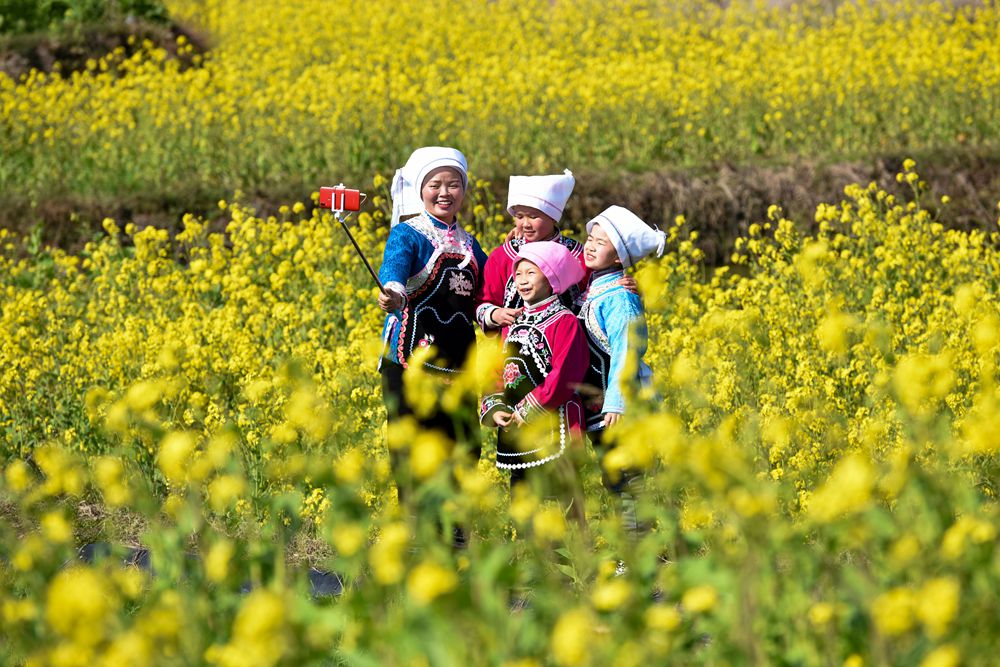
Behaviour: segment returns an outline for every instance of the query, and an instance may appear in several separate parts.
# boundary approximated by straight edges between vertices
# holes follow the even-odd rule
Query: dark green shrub
[[[132,17],[159,22],[166,21],[168,11],[161,0],[0,0],[0,34],[18,34],[45,31],[57,32],[66,28]]]

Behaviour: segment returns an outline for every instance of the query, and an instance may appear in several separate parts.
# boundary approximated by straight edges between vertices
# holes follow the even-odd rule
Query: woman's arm
[[[406,301],[406,282],[410,276],[413,262],[417,250],[416,239],[412,230],[408,225],[402,223],[392,228],[387,240],[379,273],[379,278],[385,288],[386,293],[379,293],[379,304],[381,309],[387,312],[391,312],[405,307]]]

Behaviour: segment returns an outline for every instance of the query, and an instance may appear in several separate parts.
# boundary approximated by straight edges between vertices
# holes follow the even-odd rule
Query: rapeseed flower
[[[410,599],[419,606],[426,606],[439,597],[450,592],[456,587],[458,580],[454,571],[433,562],[425,561],[415,566],[410,572],[407,578],[407,589]]]

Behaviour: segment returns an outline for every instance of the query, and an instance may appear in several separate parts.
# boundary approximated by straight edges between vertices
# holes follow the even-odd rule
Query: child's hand
[[[609,428],[617,424],[621,419],[622,415],[618,413],[604,413],[603,418],[603,423],[605,428]]]
[[[520,414],[516,410],[512,415],[512,421],[516,422],[519,427],[525,426],[526,422]]]
[[[513,414],[501,411],[497,411],[499,412],[494,413],[493,418],[495,425],[499,427],[504,428],[510,425],[512,420],[511,419],[512,415]]]
[[[497,327],[509,327],[523,311],[523,308],[519,308],[515,309],[511,308],[497,308],[490,312],[490,318]]]
[[[633,276],[626,274],[617,282],[624,287],[629,291],[638,294],[638,286],[636,281]]]
[[[403,296],[389,289],[384,292],[379,292],[378,299],[379,307],[385,312],[389,313],[398,310],[402,307],[404,300]]]
[[[504,242],[508,243],[516,239],[520,239],[524,236],[520,225],[516,224],[515,223],[515,227],[511,229],[511,230],[506,237]]]

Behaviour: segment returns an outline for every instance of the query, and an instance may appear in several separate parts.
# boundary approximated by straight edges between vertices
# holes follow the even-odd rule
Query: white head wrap
[[[563,174],[532,176],[511,176],[509,183],[507,212],[513,215],[513,207],[518,205],[531,207],[544,213],[557,222],[560,220],[567,201],[573,190],[575,184],[575,180],[571,171],[566,169]]]
[[[431,171],[440,167],[449,167],[458,171],[462,179],[463,189],[467,188],[467,162],[465,156],[458,150],[446,147],[423,147],[414,151],[404,166],[396,171],[392,181],[391,192],[393,203],[393,212],[391,226],[398,224],[400,216],[417,214],[424,210],[421,191],[424,180]]]
[[[659,258],[665,250],[666,234],[662,231],[649,227],[646,223],[628,209],[618,206],[611,206],[587,223],[586,228],[588,235],[595,224],[599,224],[607,234],[613,245],[623,266],[627,268],[654,252]]]

